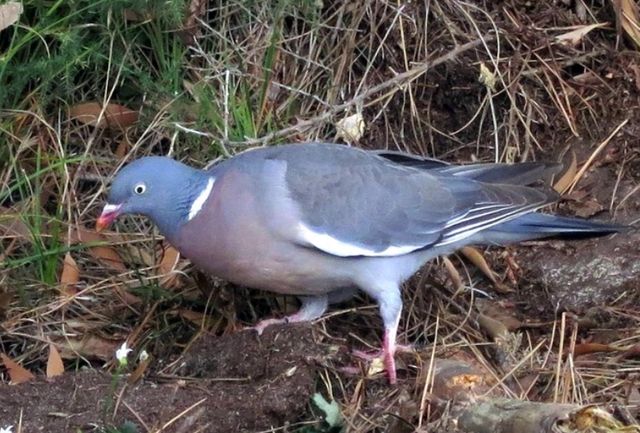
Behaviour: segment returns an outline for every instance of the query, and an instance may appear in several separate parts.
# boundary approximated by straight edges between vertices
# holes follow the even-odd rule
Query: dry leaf
[[[134,295],[119,285],[114,286],[115,295],[116,293],[124,303],[124,304],[129,306],[138,305],[142,303],[142,299]]]
[[[208,1],[206,0],[190,0],[188,10],[183,24],[183,28],[181,32],[181,36],[185,44],[189,45],[193,45],[195,41],[201,34],[201,19],[206,16]]]
[[[166,242],[163,242],[163,253],[162,258],[159,264],[159,270],[160,274],[168,274],[172,272],[177,264],[179,259],[179,252],[172,246]]]
[[[577,172],[577,158],[575,153],[572,149],[571,154],[571,162],[568,168],[562,176],[557,180],[553,186],[556,192],[562,194],[566,192],[573,183]]]
[[[191,322],[200,327],[204,324],[207,328],[211,326],[212,318],[211,316],[198,312],[187,309],[178,309],[177,314],[184,319]]]
[[[121,105],[110,103],[104,107],[100,104],[96,102],[89,102],[72,106],[69,111],[69,118],[78,120],[83,123],[101,128],[119,129],[123,130],[137,122],[138,118],[138,112]]]
[[[158,265],[158,261],[157,257],[162,254],[160,252],[156,253],[155,251],[146,249],[141,249],[137,246],[130,243],[126,243],[120,247],[126,251],[125,255],[126,254],[135,257],[140,260],[141,264],[147,267],[152,268]]]
[[[492,283],[497,284],[497,280],[496,276],[494,272],[489,266],[484,257],[480,251],[473,247],[463,247],[460,251],[467,259],[484,273],[492,282]]]
[[[347,117],[337,122],[335,126],[338,137],[342,137],[348,143],[356,142],[360,139],[364,132],[365,124],[364,119],[361,113],[357,113]]]
[[[7,2],[7,3],[0,5],[0,31],[4,30],[13,24],[18,21],[19,18],[23,11],[23,7],[21,2]]]
[[[24,222],[19,212],[15,210],[0,206],[0,238],[12,238],[31,239],[31,232],[28,227]]]
[[[152,358],[151,356],[147,356],[145,360],[141,360],[135,369],[129,376],[127,381],[130,385],[138,382],[144,375],[150,363]]]
[[[0,292],[0,316],[1,316],[5,313],[9,306],[12,299],[12,295],[9,293],[4,292]]]
[[[69,252],[67,252],[64,259],[62,272],[60,278],[61,288],[64,293],[70,295],[74,294],[75,290],[74,290],[79,280],[80,275],[80,271],[78,265]]]
[[[509,335],[509,331],[506,325],[500,321],[484,314],[479,314],[477,317],[477,321],[480,326],[493,340],[506,339]]]
[[[97,245],[88,247],[89,253],[100,262],[120,272],[126,272],[127,268],[122,259],[114,248],[106,245]],[[80,227],[77,227],[75,231],[71,235],[70,243],[89,243],[87,244],[102,242],[106,241],[105,237],[97,232]]]
[[[95,335],[88,335],[83,338],[65,338],[55,342],[60,349],[60,354],[63,359],[76,359],[79,357],[84,357],[94,359],[99,359],[105,361],[112,360],[117,349],[122,343],[122,341],[109,340]]]
[[[523,327],[524,325],[522,321],[517,318],[516,310],[512,304],[508,302],[497,302],[492,300],[488,300],[476,300],[479,313],[485,316],[498,321],[504,325],[509,332],[513,332]]]
[[[495,281],[493,289],[495,291],[502,294],[506,294],[515,292],[515,289],[507,284],[504,283],[499,281]]]
[[[605,22],[606,23],[598,23],[589,25],[585,25],[579,26],[575,29],[566,33],[564,33],[555,37],[556,41],[567,45],[574,46],[578,45],[587,34],[593,30],[599,28],[605,27],[609,24]]]
[[[446,269],[448,273],[454,288],[456,292],[462,291],[464,287],[462,282],[462,278],[460,274],[452,262],[447,257],[443,257],[442,259]]]
[[[638,47],[640,47],[640,21],[639,17],[640,15],[635,0],[612,0],[613,5],[618,21],[622,27],[623,30],[636,45]]]
[[[576,216],[583,218],[589,218],[602,211],[606,208],[594,198],[590,198],[568,206],[575,212]]]
[[[604,352],[606,353],[621,350],[607,344],[597,343],[582,343],[575,345],[573,353],[574,358],[584,355],[595,353],[600,353]]]
[[[122,160],[126,155],[128,153],[132,146],[129,140],[128,135],[125,134],[122,140],[119,142],[117,147],[115,151],[115,156],[119,159],[117,160]]]
[[[385,371],[384,361],[382,357],[377,357],[373,359],[372,359],[369,365],[367,372],[367,377],[372,377],[380,373]]]
[[[27,224],[23,221],[20,209],[10,208],[12,209],[0,206],[0,239],[6,239],[10,240],[1,253],[0,251],[0,262],[4,262],[20,244],[20,242],[33,242],[33,236]]]
[[[4,353],[0,353],[0,358],[8,372],[12,384],[16,384],[15,385],[26,382],[35,378],[35,377],[32,373],[21,366],[6,355]]]
[[[47,378],[51,378],[62,375],[64,372],[64,365],[60,354],[54,344],[49,344],[49,355],[47,363],[46,374]]]
[[[572,76],[572,80],[576,83],[580,85],[596,85],[602,82],[602,78],[594,72],[590,70],[585,71],[585,72]]]
[[[178,287],[180,282],[180,273],[176,271],[176,267],[179,261],[179,252],[166,241],[162,243],[162,257],[159,263],[156,263],[157,267],[157,273],[162,276],[160,283],[161,287],[170,288]]]
[[[492,91],[495,91],[496,87],[497,79],[495,73],[489,70],[485,64],[482,61],[480,64],[480,73],[478,81],[483,84]]]

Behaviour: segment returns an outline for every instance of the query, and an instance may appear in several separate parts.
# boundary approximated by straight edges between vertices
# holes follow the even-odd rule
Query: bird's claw
[[[362,360],[370,362],[374,360],[384,358],[386,352],[382,349],[370,351],[360,350],[355,349],[351,351],[352,355]],[[409,345],[399,344],[395,346],[395,353],[411,353],[416,351],[415,345]]]
[[[262,335],[262,334],[266,328],[272,325],[283,324],[289,323],[290,320],[287,317],[278,319],[276,318],[264,319],[260,321],[255,325],[245,329],[256,331],[258,335]]]
[[[394,351],[390,352],[384,349],[371,351],[352,350],[352,355],[368,363],[369,363],[369,373],[375,372],[384,371],[390,384],[394,384],[397,383],[396,367],[394,357],[395,353],[402,352],[414,352],[416,348],[412,345],[396,345]]]

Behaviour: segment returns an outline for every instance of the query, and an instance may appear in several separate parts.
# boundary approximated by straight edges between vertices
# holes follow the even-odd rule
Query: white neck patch
[[[188,221],[194,218],[201,210],[204,204],[210,195],[214,185],[215,180],[212,176],[208,180],[207,184],[203,190],[199,194],[193,202],[190,209],[188,216]]]

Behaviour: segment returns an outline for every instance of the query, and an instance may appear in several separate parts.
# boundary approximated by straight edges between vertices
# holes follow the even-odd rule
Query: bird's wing
[[[449,174],[399,165],[374,154],[340,146],[281,146],[278,151],[272,151],[267,159],[284,163],[286,192],[298,211],[298,223],[294,231],[295,242],[338,256],[397,256],[428,247],[450,244],[545,205],[555,200],[555,195],[537,189],[514,185],[488,184]]]
[[[562,164],[545,162],[526,162],[513,164],[495,163],[480,163],[465,165],[453,165],[437,159],[412,155],[395,151],[372,151],[377,155],[390,161],[400,165],[426,170],[430,170],[434,173],[453,175],[487,183],[522,185],[528,185],[547,180],[562,169]]]

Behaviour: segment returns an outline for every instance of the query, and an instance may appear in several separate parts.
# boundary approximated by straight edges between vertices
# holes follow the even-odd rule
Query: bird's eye
[[[139,183],[134,186],[134,192],[139,195],[143,194],[146,190],[146,185],[143,183]]]

